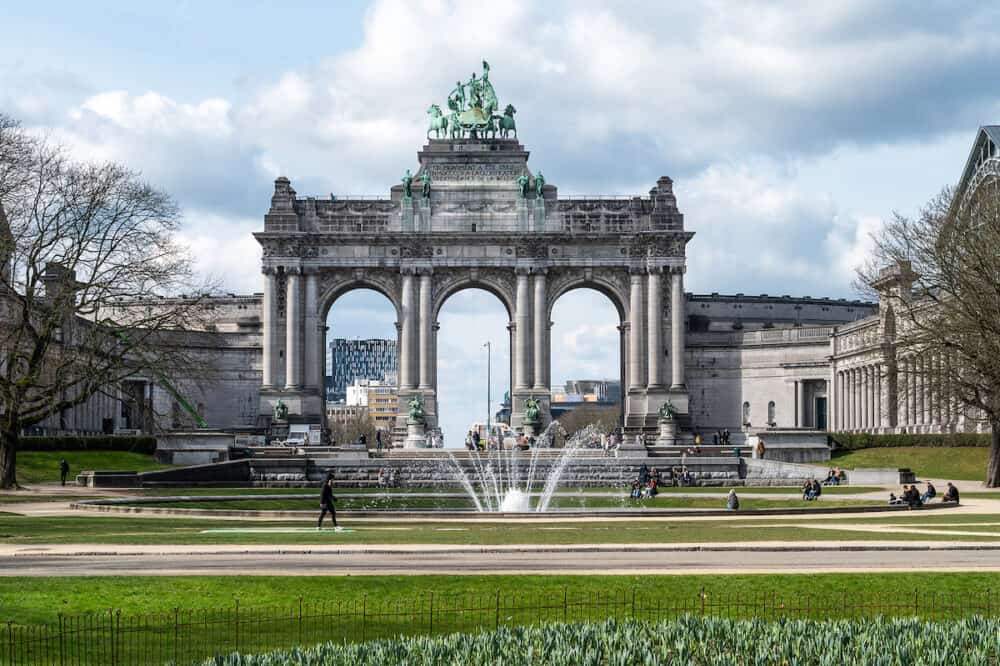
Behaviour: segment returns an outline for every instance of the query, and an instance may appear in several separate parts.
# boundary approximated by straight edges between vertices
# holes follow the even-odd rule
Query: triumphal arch
[[[615,304],[620,316],[624,424],[627,432],[654,434],[658,409],[669,400],[680,415],[686,414],[684,299],[685,246],[694,234],[685,230],[669,177],[660,178],[646,196],[560,197],[556,186],[528,166],[529,152],[518,142],[513,105],[501,109],[484,61],[482,74],[456,86],[447,99],[448,114],[435,104],[428,109],[430,127],[413,174],[408,169],[386,198],[299,197],[287,178],[277,178],[263,230],[254,235],[263,247],[263,381],[260,413],[270,415],[280,399],[293,421],[322,423],[324,413],[326,311],[339,296],[357,287],[378,290],[392,302],[397,314],[399,399],[397,432],[405,431],[408,404],[414,396],[422,396],[429,428],[437,424],[437,316],[450,294],[473,286],[492,292],[503,302],[510,316],[512,427],[524,426],[526,400],[537,401],[543,425],[549,421],[551,308],[561,294],[583,286],[601,291]]]

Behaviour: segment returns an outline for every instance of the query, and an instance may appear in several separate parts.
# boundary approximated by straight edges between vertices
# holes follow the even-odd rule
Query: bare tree
[[[115,164],[83,164],[70,161],[65,150],[29,135],[8,117],[0,116],[0,375],[0,488],[16,487],[16,456],[20,434],[25,428],[82,403],[99,391],[106,391],[131,376],[166,378],[189,362],[182,331],[201,315],[201,298],[172,299],[167,306],[152,308],[125,307],[128,302],[202,291],[195,288],[191,259],[174,237],[180,220],[178,207],[169,196],[141,180],[137,173]]]
[[[915,385],[931,396],[937,406],[963,412],[968,419],[987,421],[992,431],[987,478],[987,486],[1000,487],[1000,198],[995,182],[984,185],[966,197],[946,188],[913,219],[896,214],[875,237],[874,253],[868,265],[859,271],[859,286],[880,289],[882,318],[892,323],[888,328],[895,349],[893,360],[897,362],[897,392],[907,400]]]

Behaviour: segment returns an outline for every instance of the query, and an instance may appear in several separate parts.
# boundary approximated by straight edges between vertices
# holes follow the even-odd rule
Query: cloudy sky
[[[672,176],[688,229],[697,232],[689,250],[688,290],[850,297],[853,268],[865,255],[868,234],[895,209],[908,214],[958,177],[978,125],[1000,122],[1000,8],[991,3],[839,1],[835,3],[521,1],[477,2],[375,0],[371,2],[92,2],[15,3],[4,10],[4,39],[0,41],[0,109],[64,143],[82,158],[121,160],[175,195],[186,211],[186,236],[203,268],[235,292],[260,291],[259,251],[249,232],[261,227],[274,176],[288,175],[299,193],[384,194],[406,168],[415,168],[430,102],[442,103],[452,84],[488,59],[499,98],[518,107],[519,137],[532,153],[531,163],[565,194],[645,194],[660,174]],[[506,315],[498,301],[483,293],[463,292],[445,305],[439,346],[446,433],[459,431],[486,409],[483,340],[494,341],[495,397],[507,382]],[[602,296],[579,291],[557,304],[553,377],[618,376],[616,314]],[[360,293],[334,307],[330,323],[336,335],[391,337],[393,316],[380,298]]]

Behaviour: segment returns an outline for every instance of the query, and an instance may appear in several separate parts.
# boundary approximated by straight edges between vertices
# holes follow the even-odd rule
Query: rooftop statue
[[[422,196],[425,200],[430,198],[431,184],[431,176],[429,170],[424,167],[421,179],[422,183]]]
[[[427,112],[432,116],[428,134],[433,130],[437,139],[443,132],[452,138],[486,138],[487,134],[495,137],[498,131],[505,139],[512,131],[516,137],[513,116],[516,111],[512,105],[507,106],[503,116],[495,114],[500,104],[489,77],[490,69],[489,63],[483,60],[481,76],[473,71],[467,83],[457,82],[454,89],[448,94],[447,105],[451,112],[446,118],[437,105],[431,105]]]
[[[412,198],[412,177],[411,173],[408,168],[401,180],[403,184],[404,188],[404,197],[408,198]]]
[[[541,198],[543,195],[543,190],[546,182],[544,177],[541,171],[539,171],[535,178],[536,197]]]
[[[520,197],[523,199],[527,198],[529,189],[529,178],[525,170],[522,170],[521,174],[517,180],[519,188],[520,193]]]

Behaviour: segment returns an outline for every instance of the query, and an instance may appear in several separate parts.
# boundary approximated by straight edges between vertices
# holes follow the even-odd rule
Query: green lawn
[[[394,522],[344,518],[341,523],[355,531],[339,533],[310,531],[311,521],[280,521],[212,520],[192,518],[148,518],[128,516],[115,517],[82,515],[71,517],[0,516],[0,543],[28,546],[59,543],[92,544],[286,544],[291,546],[317,544],[453,544],[457,545],[550,544],[614,544],[726,542],[838,540],[939,540],[933,535],[898,534],[804,529],[797,523],[819,521],[829,517],[798,516],[759,520],[684,521],[680,520],[547,521],[543,523],[454,521]],[[987,537],[955,536],[958,540],[992,540]],[[898,522],[904,523],[912,514],[900,511]],[[919,517],[936,518],[935,514],[920,512]],[[857,516],[857,522],[864,522],[863,516]],[[268,529],[285,531],[261,532]],[[896,521],[883,518],[884,523]],[[230,532],[224,530],[254,530]]]
[[[870,467],[907,467],[913,470],[919,479],[928,479],[938,481],[940,485],[949,480],[985,480],[987,465],[988,447],[880,447],[834,454],[831,464],[840,466],[847,469]]]
[[[113,451],[25,451],[17,453],[17,478],[19,483],[32,483],[55,482],[60,481],[59,466],[60,460],[66,459],[70,466],[70,478],[75,479],[76,474],[86,470],[121,471],[134,471],[138,472],[165,469],[172,467],[155,461],[152,456],[143,454]]]
[[[274,576],[98,577],[0,578],[0,620],[11,619],[24,624],[55,622],[59,613],[105,612],[114,607],[128,614],[172,611],[176,607],[191,609],[231,607],[238,596],[242,607],[294,607],[300,595],[304,600],[331,603],[362,598],[393,601],[425,600],[431,592],[438,598],[461,595],[515,594],[521,598],[545,597],[562,598],[563,589],[577,595],[589,596],[630,594],[633,588],[668,599],[697,598],[703,587],[711,599],[737,594],[748,596],[774,592],[788,599],[851,598],[861,595],[910,594],[915,590],[952,594],[975,594],[1000,589],[1000,573],[923,573],[867,574],[612,576],[572,575],[368,576],[354,577]]]

